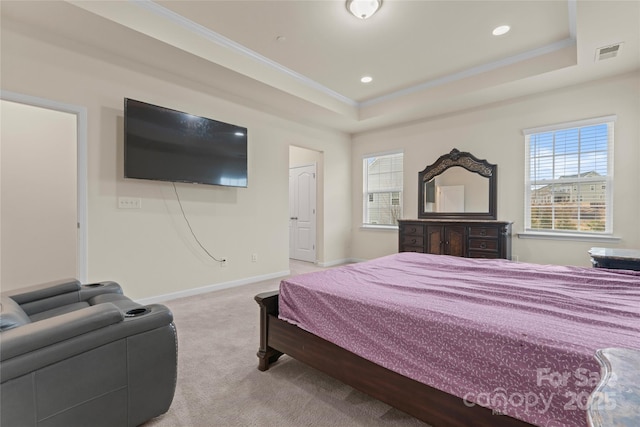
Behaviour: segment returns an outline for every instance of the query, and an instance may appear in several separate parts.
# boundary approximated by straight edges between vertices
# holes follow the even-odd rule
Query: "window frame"
[[[397,219],[401,219],[404,209],[404,150],[395,150],[391,151],[380,152],[365,154],[362,157],[363,188],[362,199],[362,221],[361,228],[367,228],[390,229],[398,230],[398,224],[375,224],[367,222],[370,218],[368,206],[368,202],[370,199],[370,195],[378,193],[380,194],[389,193],[390,201],[390,207],[391,205],[394,193],[399,193],[399,202],[400,214]],[[402,154],[402,182],[400,186],[391,188],[384,191],[369,191],[368,184],[368,166],[367,161],[372,158],[377,158],[397,155]]]
[[[587,239],[599,240],[614,239],[613,234],[614,155],[615,129],[616,115],[606,116],[583,120],[561,123],[553,125],[522,130],[525,137],[524,200],[524,214],[525,218],[524,233],[520,233],[519,237],[567,238],[576,240]],[[605,231],[590,231],[531,228],[531,213],[532,209],[531,202],[532,187],[531,172],[530,139],[533,135],[587,127],[595,125],[607,125],[607,173],[605,177],[591,180],[582,178],[576,185],[595,185],[601,182],[605,187],[604,199],[606,204],[605,211]],[[547,181],[551,184],[563,184],[562,178],[554,178]],[[558,154],[554,151],[554,159]],[[579,174],[585,172],[578,170]]]

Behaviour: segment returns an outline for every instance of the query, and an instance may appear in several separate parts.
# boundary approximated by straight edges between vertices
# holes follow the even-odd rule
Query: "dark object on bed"
[[[602,373],[600,381],[590,398],[588,413],[589,427],[605,427],[609,426],[628,427],[636,427],[640,425],[640,350],[621,348],[607,348],[596,351],[596,357],[602,368]]]
[[[365,393],[436,427],[442,426],[459,427],[479,426],[504,427],[521,427],[533,425],[520,420],[494,413],[492,410],[478,406],[469,406],[460,398],[441,391],[396,373],[367,360],[278,318],[278,290],[257,295],[255,299],[260,307],[260,347],[257,354],[259,359],[259,370],[264,371],[282,355],[286,354],[345,383]]]

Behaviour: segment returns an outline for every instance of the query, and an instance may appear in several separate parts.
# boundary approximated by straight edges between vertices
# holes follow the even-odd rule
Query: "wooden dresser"
[[[632,249],[602,248],[594,247],[589,250],[593,267],[598,268],[620,269],[624,269],[640,271],[640,250]]]
[[[472,258],[498,258],[511,259],[511,221],[485,220],[417,219],[406,220],[399,220],[399,252],[414,252],[449,255]]]

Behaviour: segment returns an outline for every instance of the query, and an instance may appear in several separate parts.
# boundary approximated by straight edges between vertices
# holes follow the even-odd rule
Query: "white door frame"
[[[86,107],[74,105],[4,90],[0,90],[0,99],[4,100],[58,111],[68,113],[75,114],[77,118],[77,199],[78,240],[77,245],[77,279],[84,283],[88,281],[87,250],[88,252],[87,217],[87,112]]]

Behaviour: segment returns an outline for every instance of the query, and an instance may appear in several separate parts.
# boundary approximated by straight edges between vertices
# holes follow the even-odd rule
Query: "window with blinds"
[[[613,128],[615,117],[607,117],[542,128],[538,128],[524,131],[526,148],[525,179],[525,221],[526,231],[561,233],[596,234],[611,234],[612,230],[613,138]]]
[[[397,226],[397,220],[402,217],[403,166],[403,152],[371,155],[363,157],[363,198],[364,202],[363,211],[363,225],[376,225]]]

